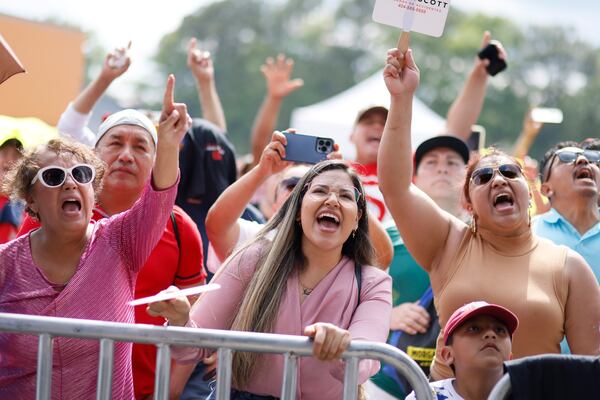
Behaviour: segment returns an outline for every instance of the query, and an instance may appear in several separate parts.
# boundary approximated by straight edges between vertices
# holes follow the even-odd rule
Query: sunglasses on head
[[[543,181],[548,181],[555,158],[559,158],[560,162],[567,165],[576,162],[579,156],[583,156],[588,162],[597,164],[600,163],[600,152],[596,150],[584,150],[579,148],[571,147],[557,150],[554,154],[549,164],[548,165],[546,177]]]
[[[45,187],[54,188],[60,186],[66,181],[67,173],[79,184],[89,184],[95,179],[95,169],[91,165],[85,164],[78,164],[69,168],[65,168],[57,166],[48,166],[40,169],[34,178],[32,179],[31,184],[32,185],[39,180]]]
[[[476,170],[472,173],[471,180],[475,185],[484,185],[491,181],[496,171],[497,171],[504,177],[508,179],[514,179],[519,178],[522,174],[520,167],[514,164],[503,164],[496,167],[486,167],[480,168]]]

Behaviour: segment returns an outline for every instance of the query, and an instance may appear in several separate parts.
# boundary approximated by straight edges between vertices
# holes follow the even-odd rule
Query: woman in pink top
[[[336,399],[342,397],[343,362],[338,359],[352,338],[385,342],[388,333],[391,311],[391,279],[386,273],[370,265],[373,251],[368,235],[367,213],[363,188],[356,173],[341,161],[324,161],[314,166],[305,174],[282,207],[257,236],[230,257],[215,276],[214,281],[222,286],[220,291],[203,295],[191,310],[185,298],[152,304],[148,311],[166,317],[171,325],[310,336],[314,338],[314,358],[302,358],[299,362],[297,399]],[[278,355],[258,355],[254,353],[236,353],[233,362],[233,399],[242,398],[244,392],[260,396],[280,397],[284,357]],[[174,356],[180,361],[193,362],[210,354],[208,350],[175,349]],[[370,360],[360,361],[359,377],[361,383],[377,372],[380,363]],[[355,265],[362,265],[360,296],[357,289]],[[275,229],[277,233],[271,241],[267,235]],[[284,156],[285,150],[282,144],[277,150]]]
[[[92,211],[103,174],[103,165],[93,152],[85,146],[60,139],[54,140],[29,152],[15,168],[9,181],[14,194],[27,203],[27,211],[41,222],[41,227],[27,235],[0,246],[0,312],[16,313],[134,323],[134,309],[126,304],[132,299],[137,274],[161,236],[174,202],[178,177],[178,156],[179,144],[191,121],[184,104],[173,104],[174,77],[169,77],[158,137],[155,167],[152,174],[152,182],[148,182],[142,196],[130,210],[91,224]],[[52,399],[92,399],[96,397],[99,341],[55,337],[53,352]],[[37,346],[37,336],[1,333],[0,338],[0,398],[30,399],[35,398]],[[115,348],[112,399],[132,399],[131,343],[116,343]]]

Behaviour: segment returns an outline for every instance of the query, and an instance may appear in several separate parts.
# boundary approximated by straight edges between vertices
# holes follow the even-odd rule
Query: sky
[[[133,61],[129,71],[110,88],[116,93],[126,87],[133,87],[130,83],[144,79],[151,71],[148,66],[162,36],[177,29],[183,17],[214,0],[101,0],[2,0],[0,4],[0,13],[35,20],[52,18],[71,23],[85,30],[94,32],[101,46],[107,49],[124,46],[131,40],[132,44],[130,52]],[[563,0],[451,0],[451,5],[466,11],[478,11],[511,18],[523,24],[531,23],[574,26],[580,37],[600,47],[600,25],[597,21],[600,11],[600,0],[582,0],[568,2]]]

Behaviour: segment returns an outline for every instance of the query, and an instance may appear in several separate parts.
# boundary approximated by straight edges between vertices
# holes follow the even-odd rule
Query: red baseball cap
[[[517,316],[509,310],[501,306],[495,304],[491,304],[483,301],[475,301],[467,304],[461,307],[454,312],[449,319],[444,328],[444,344],[447,344],[449,337],[461,324],[474,317],[480,315],[488,315],[496,318],[505,324],[509,331],[511,338],[519,323]]]

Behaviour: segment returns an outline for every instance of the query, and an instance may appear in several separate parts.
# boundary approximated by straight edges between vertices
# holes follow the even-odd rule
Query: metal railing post
[[[353,357],[346,360],[345,374],[344,378],[343,395],[343,400],[356,400],[358,396],[358,366],[359,358]]]
[[[297,366],[298,360],[296,356],[287,352],[284,357],[284,366],[282,387],[281,396],[281,400],[295,400],[297,381]]]
[[[155,383],[154,400],[167,400],[169,397],[170,369],[171,364],[170,347],[168,344],[161,343],[157,345],[157,354],[155,374]]]
[[[112,384],[114,361],[114,341],[110,339],[100,339],[100,346],[99,369],[97,384],[97,400],[110,400],[112,397]]]
[[[229,400],[231,392],[232,364],[232,350],[227,348],[218,348],[218,356],[216,390],[217,400]]]
[[[48,334],[39,334],[36,385],[36,400],[50,400],[51,396],[52,362],[53,364],[53,338]]]

